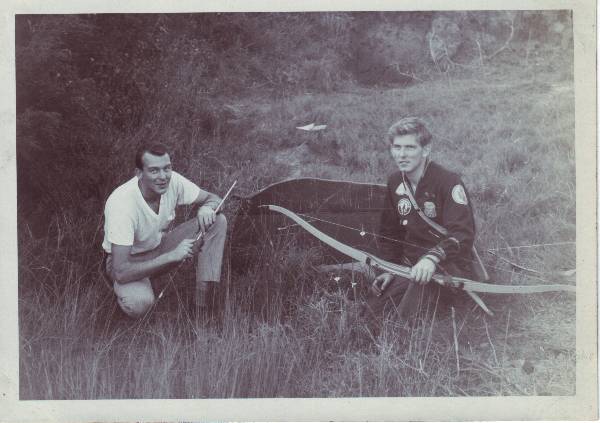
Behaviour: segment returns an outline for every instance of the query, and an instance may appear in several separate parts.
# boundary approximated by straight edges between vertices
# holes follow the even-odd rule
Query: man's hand
[[[429,282],[435,271],[436,265],[433,260],[423,257],[411,269],[411,277],[415,282],[424,284]]]
[[[200,231],[205,232],[215,221],[216,217],[216,213],[211,207],[207,206],[201,206],[198,210],[197,214],[197,218],[199,223]]]
[[[383,292],[386,288],[392,281],[394,279],[394,275],[390,273],[382,273],[381,275],[377,276],[372,284],[371,289],[375,296],[381,296]]]
[[[185,239],[180,242],[178,246],[173,250],[168,253],[170,258],[174,261],[177,262],[181,261],[193,256],[194,253],[193,248],[195,243],[194,239]]]

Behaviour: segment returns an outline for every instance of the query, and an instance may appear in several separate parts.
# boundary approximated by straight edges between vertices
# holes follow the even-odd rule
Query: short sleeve
[[[183,176],[173,171],[171,182],[175,184],[175,188],[177,193],[177,205],[188,205],[194,203],[194,202],[200,193],[200,188],[194,183]]]
[[[119,205],[115,202],[108,201],[105,207],[105,232],[108,242],[118,245],[127,246],[131,246],[134,244],[135,228],[135,223],[133,218],[127,213],[120,209]]]

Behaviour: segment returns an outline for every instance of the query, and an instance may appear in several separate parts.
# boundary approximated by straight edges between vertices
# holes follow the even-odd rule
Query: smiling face
[[[399,135],[395,136],[390,147],[392,156],[400,171],[404,172],[408,176],[421,172],[425,165],[427,157],[430,152],[430,146],[428,145],[424,147],[419,143],[416,134],[407,134],[405,135]]]
[[[144,197],[148,200],[158,198],[167,191],[171,177],[172,167],[169,154],[165,154],[161,156],[157,156],[145,151],[142,157],[143,169],[136,169],[136,173],[138,177],[140,189]]]

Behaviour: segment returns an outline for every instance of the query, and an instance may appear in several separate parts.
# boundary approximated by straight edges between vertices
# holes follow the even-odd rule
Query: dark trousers
[[[464,292],[442,287],[433,280],[425,284],[418,284],[406,278],[397,276],[379,297],[370,290],[364,307],[363,314],[372,328],[379,326],[384,317],[389,316],[397,320],[408,321],[417,316],[422,309],[432,302],[445,307],[463,302],[467,297]],[[469,272],[452,264],[445,263],[443,267],[438,268],[438,272],[464,277],[471,277]]]

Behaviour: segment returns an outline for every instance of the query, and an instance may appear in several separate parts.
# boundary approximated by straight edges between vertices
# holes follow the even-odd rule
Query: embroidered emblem
[[[396,194],[400,196],[401,195],[406,195],[406,189],[404,183],[401,183],[397,188],[395,192]]]
[[[407,198],[403,198],[399,200],[397,207],[400,214],[400,215],[404,216],[408,215],[411,211],[412,207],[411,203]]]
[[[452,190],[452,197],[455,202],[459,204],[467,205],[468,203],[467,197],[464,189],[462,185],[458,184],[460,185],[455,185]]]
[[[436,207],[434,203],[429,201],[425,201],[427,202],[424,202],[424,213],[427,217],[431,218],[435,218],[437,216]]]

